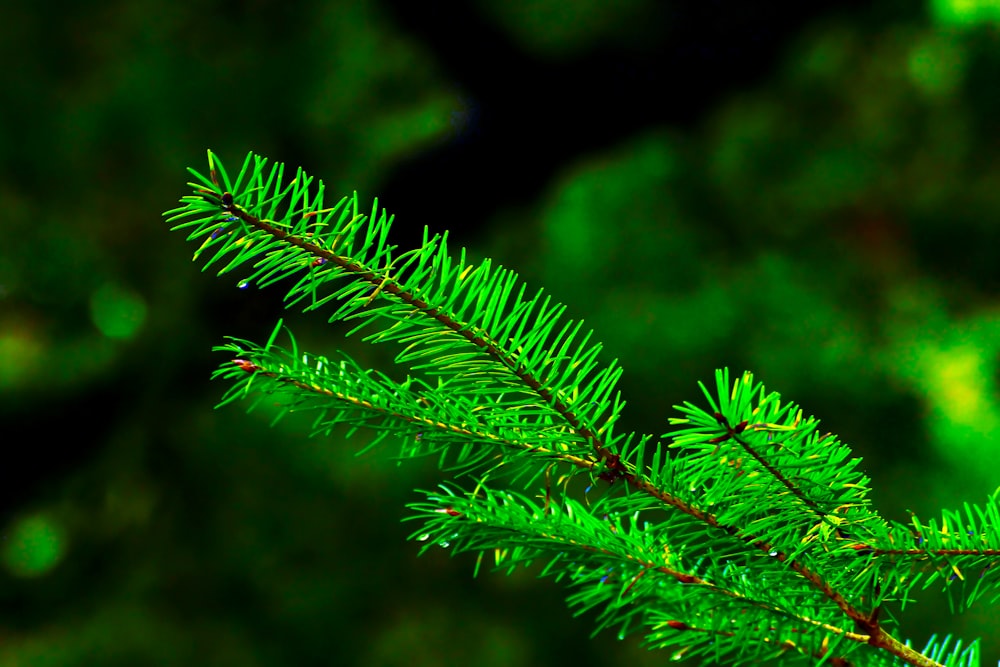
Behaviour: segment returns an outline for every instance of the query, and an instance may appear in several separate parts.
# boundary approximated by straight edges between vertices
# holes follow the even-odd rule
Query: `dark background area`
[[[332,190],[375,196],[396,216],[397,243],[412,246],[426,225],[517,271],[570,306],[623,365],[628,428],[662,434],[675,403],[700,400],[696,384],[723,366],[747,370],[824,422],[864,457],[878,510],[896,521],[986,499],[997,487],[1000,187],[1000,11],[989,1],[764,3],[627,0],[619,2],[161,2],[6,3],[0,9],[0,53],[7,64],[0,93],[0,407],[0,665],[424,665],[661,664],[669,658],[607,633],[588,639],[591,616],[572,617],[559,586],[532,574],[471,576],[474,559],[433,552],[418,560],[403,506],[442,478],[432,466],[353,456],[366,439],[309,439],[308,424],[213,407],[224,388],[207,380],[220,359],[210,351],[226,334],[261,341],[284,314],[305,348],[328,354],[342,348],[364,364],[387,367],[392,353],[368,348],[317,318],[282,312],[279,291],[238,290],[234,277],[198,273],[181,234],[170,234],[160,214],[186,192],[186,165],[203,171],[208,147],[234,168],[249,149],[321,177]],[[902,615],[903,636],[922,646],[931,633],[990,637],[997,617],[985,604],[952,618],[932,592]],[[987,663],[1000,654],[996,638],[983,644]]]

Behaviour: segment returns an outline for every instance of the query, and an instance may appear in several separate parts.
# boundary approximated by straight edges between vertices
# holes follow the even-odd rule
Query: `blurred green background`
[[[532,575],[471,577],[474,558],[432,553],[417,560],[402,506],[441,478],[431,466],[352,456],[365,439],[308,439],[306,423],[211,408],[224,389],[207,381],[218,360],[208,351],[226,335],[262,340],[282,314],[278,291],[237,290],[235,280],[198,273],[185,243],[159,216],[186,192],[185,165],[204,169],[207,147],[234,166],[249,149],[321,176],[332,190],[376,196],[397,216],[398,243],[412,245],[425,224],[502,263],[570,305],[625,368],[628,427],[661,434],[676,402],[700,399],[695,385],[721,366],[747,370],[821,419],[865,458],[879,511],[897,521],[984,499],[1000,485],[1000,308],[1000,1],[987,0],[767,3],[669,1],[281,2],[274,1],[41,3],[12,0],[0,6],[0,51],[6,64],[0,96],[0,475],[0,667],[82,665],[483,665],[661,665],[669,658],[607,633],[589,640],[590,617],[573,618],[557,585]],[[1000,657],[996,612],[982,605],[956,618],[932,592],[903,615],[905,636],[921,646],[932,632],[985,637],[984,662]],[[344,348],[365,364],[386,366],[391,351],[366,349],[316,316],[288,318],[305,348],[328,354]]]

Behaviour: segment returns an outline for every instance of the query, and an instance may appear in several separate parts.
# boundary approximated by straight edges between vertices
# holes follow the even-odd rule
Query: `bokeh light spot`
[[[92,320],[97,328],[107,337],[118,339],[127,339],[133,337],[141,327],[145,319],[146,313],[146,306],[144,301],[140,296],[129,290],[120,287],[116,285],[106,284],[92,294],[90,302]]]
[[[6,331],[0,334],[0,390],[13,387],[23,382],[37,370],[41,363],[44,347],[33,332],[22,330],[11,327]]]
[[[941,25],[971,25],[988,22],[1000,22],[1000,0],[930,0],[930,12],[935,22]]]
[[[3,549],[3,563],[13,575],[24,577],[32,577],[44,575],[57,565],[65,554],[65,541],[58,525],[49,518],[41,515],[36,515],[22,519],[15,523],[7,535]]]
[[[937,407],[945,418],[957,425],[971,426],[976,424],[988,411],[981,356],[977,350],[966,348],[958,348],[933,355],[933,362],[927,365],[932,374],[930,379],[935,392]]]
[[[1000,428],[994,385],[987,371],[988,350],[974,344],[967,343],[942,348],[925,350],[922,366],[926,375],[925,389],[932,409],[928,417],[928,427],[942,454],[957,464],[965,464],[969,461],[994,459],[996,455],[995,441]]]

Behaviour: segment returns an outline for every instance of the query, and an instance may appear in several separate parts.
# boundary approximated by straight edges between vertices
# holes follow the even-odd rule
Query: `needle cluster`
[[[401,458],[434,456],[453,477],[409,506],[416,540],[478,555],[477,565],[509,571],[534,564],[569,587],[572,607],[598,610],[596,627],[643,633],[650,649],[667,649],[673,656],[732,664],[765,660],[846,665],[978,666],[978,644],[932,637],[920,651],[899,638],[901,614],[916,587],[943,586],[957,611],[982,598],[994,604],[1000,593],[1000,513],[996,497],[925,522],[913,516],[907,525],[883,519],[870,504],[867,479],[846,445],[747,373],[734,377],[722,369],[711,386],[700,385],[704,400],[679,406],[669,432],[657,436],[616,429],[625,404],[617,388],[621,367],[601,360],[601,344],[543,290],[530,291],[514,272],[486,261],[475,265],[449,249],[447,235],[425,232],[420,247],[402,251],[388,241],[392,218],[377,205],[360,209],[357,193],[331,201],[321,181],[250,153],[233,179],[211,151],[207,176],[192,169],[191,193],[165,216],[199,246],[194,258],[221,274],[239,272],[242,285],[281,286],[287,306],[322,312],[329,322],[346,322],[368,342],[396,345],[396,363],[409,372],[402,381],[360,366],[344,354],[325,356],[301,350],[281,321],[264,344],[233,338],[216,349],[227,355],[215,375],[229,385],[221,405],[238,400],[277,402],[281,412],[310,412],[315,432],[325,434],[342,425],[374,431],[371,446],[392,443]]]

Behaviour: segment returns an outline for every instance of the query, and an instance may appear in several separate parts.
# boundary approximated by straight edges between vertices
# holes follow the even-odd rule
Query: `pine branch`
[[[448,253],[447,234],[424,233],[421,247],[401,252],[387,240],[392,219],[376,205],[362,214],[356,194],[327,207],[324,187],[300,170],[286,183],[282,166],[248,154],[235,181],[211,152],[207,178],[192,169],[194,193],[165,215],[202,244],[194,256],[222,273],[250,270],[240,285],[285,285],[287,307],[327,311],[329,322],[350,322],[366,342],[397,344],[396,363],[412,373],[401,380],[361,367],[344,355],[335,360],[302,352],[280,322],[264,346],[236,338],[217,348],[229,358],[214,375],[231,385],[219,405],[250,398],[250,410],[263,399],[281,406],[276,420],[290,412],[312,412],[314,432],[329,435],[338,424],[375,431],[370,447],[390,440],[399,444],[399,457],[437,456],[443,469],[472,478],[472,489],[446,484],[409,507],[422,525],[412,538],[478,554],[477,571],[490,553],[495,567],[506,571],[543,562],[542,572],[571,585],[570,604],[581,610],[600,609],[596,627],[645,632],[649,647],[736,664],[767,659],[825,661],[838,665],[977,665],[978,645],[933,640],[920,652],[896,638],[899,623],[885,607],[910,602],[915,585],[944,584],[957,608],[1000,596],[1000,512],[996,500],[909,526],[886,521],[871,508],[866,478],[847,447],[831,434],[819,435],[818,422],[744,374],[733,382],[726,371],[718,372],[714,392],[701,385],[709,409],[685,402],[667,435],[615,433],[625,404],[616,388],[622,368],[600,362],[601,347],[543,291],[531,293],[513,272],[486,261],[477,266]],[[276,344],[283,332],[290,342],[289,350]],[[582,502],[577,477],[587,479]]]

